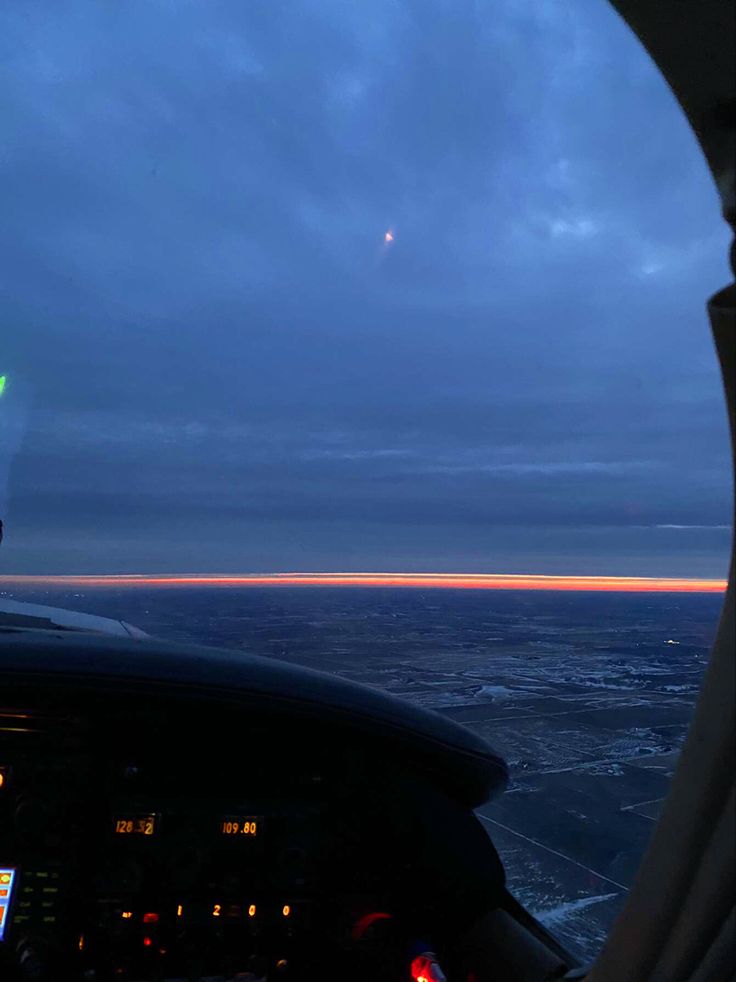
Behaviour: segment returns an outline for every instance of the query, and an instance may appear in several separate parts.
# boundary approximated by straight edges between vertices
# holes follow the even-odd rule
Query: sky
[[[635,38],[604,0],[289,0],[127,0],[123,3],[10,0],[0,8],[0,376],[0,515],[5,523],[0,572],[8,574],[387,570],[642,576],[724,577],[731,540],[731,484],[725,410],[705,310],[706,297],[728,283],[728,235],[702,155],[673,97]]]

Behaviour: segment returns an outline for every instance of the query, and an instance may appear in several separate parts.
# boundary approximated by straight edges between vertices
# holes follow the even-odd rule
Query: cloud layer
[[[0,11],[3,223],[0,232],[1,366],[10,379],[1,403],[0,486],[6,482],[4,567],[19,572],[376,567],[722,576],[729,544],[730,494],[725,415],[704,312],[705,297],[727,281],[727,236],[701,155],[673,98],[634,38],[604,2],[452,3],[447,0],[377,0],[369,4],[135,1],[116,6],[81,0],[59,6],[41,0]]]

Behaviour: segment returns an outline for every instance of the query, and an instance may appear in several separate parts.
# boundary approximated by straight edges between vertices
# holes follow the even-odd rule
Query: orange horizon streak
[[[0,586],[85,586],[89,587],[122,586],[148,587],[214,586],[267,587],[280,586],[353,586],[476,589],[497,590],[544,590],[610,592],[667,592],[720,593],[726,590],[727,580],[648,577],[587,576],[537,574],[377,573],[278,573],[272,574],[197,575],[191,574],[28,575],[0,575]]]

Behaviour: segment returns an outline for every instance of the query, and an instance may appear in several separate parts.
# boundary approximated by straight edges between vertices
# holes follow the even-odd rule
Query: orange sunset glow
[[[232,587],[393,587],[488,590],[541,590],[554,591],[720,593],[726,591],[726,579],[711,579],[515,574],[357,572],[313,573],[290,573],[264,574],[149,574],[71,575],[0,575],[0,588],[27,587],[195,587],[203,586]]]

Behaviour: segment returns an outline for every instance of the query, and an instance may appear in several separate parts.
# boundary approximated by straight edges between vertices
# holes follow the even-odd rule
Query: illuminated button
[[[127,920],[132,919],[133,915],[132,911],[125,911],[121,912],[121,919]]]
[[[0,898],[7,897],[9,892],[10,891],[6,888],[0,888]]]
[[[0,873],[0,883],[6,884],[10,883],[11,879],[11,875],[8,873]]]
[[[59,887],[48,887],[43,887],[41,892],[44,894],[55,894],[59,892]]]
[[[159,914],[155,912],[147,912],[143,914],[143,923],[158,923],[159,919]]]
[[[183,907],[180,903],[177,907],[176,914],[177,917],[181,917],[183,914]]]
[[[148,936],[144,936],[142,942],[144,947],[151,947],[153,944],[152,938]]]
[[[252,918],[253,917],[255,917],[257,912],[257,908],[255,904],[250,904],[248,908],[248,916]]]
[[[212,913],[212,917],[220,917],[221,915],[222,908],[220,904],[217,903],[213,905]]]
[[[282,907],[282,915],[283,917],[288,918],[291,914],[291,909],[290,905],[287,904]]]

